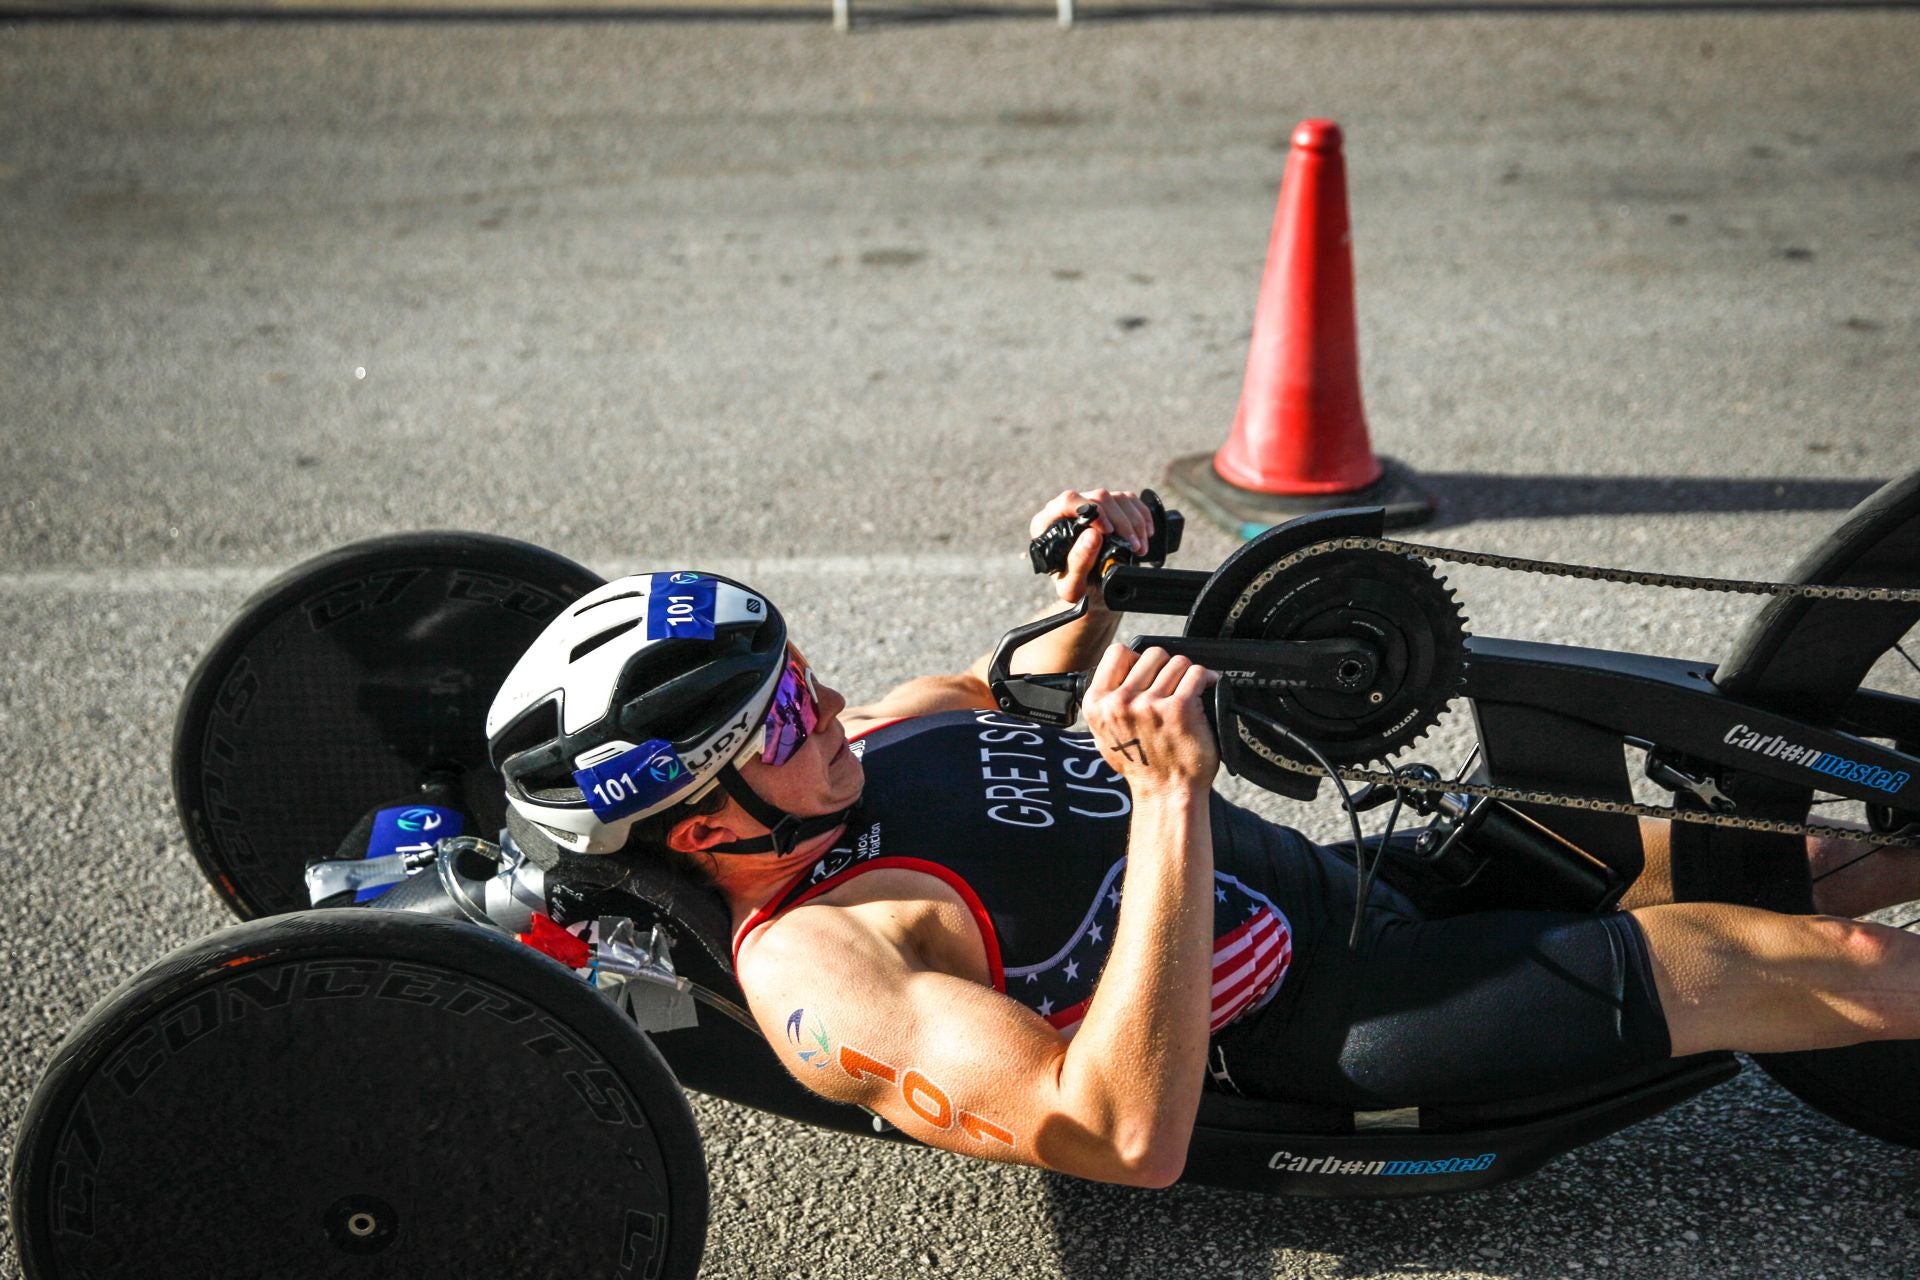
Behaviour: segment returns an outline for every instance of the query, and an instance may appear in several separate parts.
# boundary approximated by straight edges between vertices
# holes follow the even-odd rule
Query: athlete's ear
[[[679,853],[701,853],[719,845],[735,843],[757,833],[746,830],[748,820],[736,804],[730,800],[723,807],[711,814],[696,814],[681,820],[669,829],[666,840],[668,847]]]

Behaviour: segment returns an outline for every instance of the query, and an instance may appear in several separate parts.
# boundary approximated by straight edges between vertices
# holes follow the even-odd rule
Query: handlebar
[[[1195,635],[1141,635],[1130,643],[1136,653],[1150,646],[1188,657],[1219,674],[1215,699],[1232,707],[1231,690],[1315,689],[1349,693],[1369,687],[1377,677],[1383,654],[1365,637],[1280,641]],[[1127,541],[1111,534],[1104,537],[1094,576],[1110,609],[1188,616],[1215,575],[1159,567],[1165,556],[1179,547],[1184,530],[1184,517],[1166,508],[1149,489],[1140,495],[1155,519],[1147,550],[1136,557]],[[1075,721],[1092,675],[1087,672],[1012,674],[1014,653],[1029,643],[1086,615],[1093,598],[1088,594],[1073,608],[1007,631],[988,661],[988,684],[999,709],[1062,727]],[[1098,508],[1086,503],[1071,517],[1052,522],[1029,546],[1035,572],[1062,571],[1074,542],[1098,517]],[[1314,517],[1296,524],[1314,524],[1301,535],[1311,542],[1330,517]]]
[[[1065,673],[1015,677],[1010,674],[1012,656],[1022,645],[1086,615],[1090,596],[1070,610],[1014,628],[1001,641],[989,662],[989,684],[1000,708],[1055,725],[1068,725],[1076,718],[1090,673]],[[1118,578],[1124,583],[1109,595],[1127,598],[1134,608],[1155,606],[1135,599],[1127,580],[1163,576],[1170,571],[1155,572],[1168,555],[1178,550],[1184,531],[1184,516],[1167,508],[1150,488],[1140,494],[1154,521],[1146,552],[1137,557],[1127,541],[1109,533],[1103,538],[1093,577],[1104,590]],[[1071,549],[1084,531],[1094,526],[1100,513],[1096,504],[1081,505],[1074,516],[1054,521],[1029,543],[1029,555],[1034,573],[1064,573]],[[1168,612],[1184,613],[1198,589],[1198,582],[1182,582],[1167,601],[1154,601]],[[1179,575],[1203,580],[1206,575]]]

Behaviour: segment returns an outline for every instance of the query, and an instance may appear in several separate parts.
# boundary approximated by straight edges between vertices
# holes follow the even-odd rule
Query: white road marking
[[[1016,579],[1027,571],[1018,555],[985,556],[961,554],[896,553],[864,555],[725,557],[693,555],[657,557],[644,563],[616,555],[583,557],[580,561],[609,577],[693,565],[710,572],[748,582],[781,577],[852,579],[867,578]],[[195,594],[256,590],[287,570],[290,564],[238,566],[118,568],[69,568],[0,573],[0,597],[38,597],[72,595]]]

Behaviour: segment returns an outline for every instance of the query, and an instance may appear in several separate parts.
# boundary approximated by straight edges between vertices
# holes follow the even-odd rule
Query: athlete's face
[[[846,734],[838,716],[847,706],[845,698],[814,675],[811,683],[818,702],[817,722],[812,732],[784,763],[771,766],[755,756],[741,763],[740,772],[758,795],[787,812],[802,816],[829,813],[848,807],[857,800],[865,783],[861,762],[849,749]]]

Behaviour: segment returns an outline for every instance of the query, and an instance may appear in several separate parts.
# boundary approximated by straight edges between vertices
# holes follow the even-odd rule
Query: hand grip
[[[1166,557],[1179,549],[1184,529],[1184,518],[1180,512],[1167,510],[1154,490],[1148,489],[1139,495],[1153,517],[1153,529],[1146,552],[1136,558],[1126,542],[1109,534],[1104,540],[1099,559],[1101,576],[1114,566],[1130,564],[1161,565]],[[1072,547],[1084,530],[1092,526],[1099,513],[1096,504],[1086,503],[1078,508],[1074,517],[1064,517],[1053,522],[1029,543],[1029,556],[1035,573],[1063,573]]]
[[[1051,523],[1040,535],[1032,539],[1029,546],[1030,559],[1035,573],[1061,573],[1065,571],[1070,550],[1082,532],[1091,525],[1098,512],[1097,505],[1089,503],[1080,505],[1074,517],[1064,517]]]

